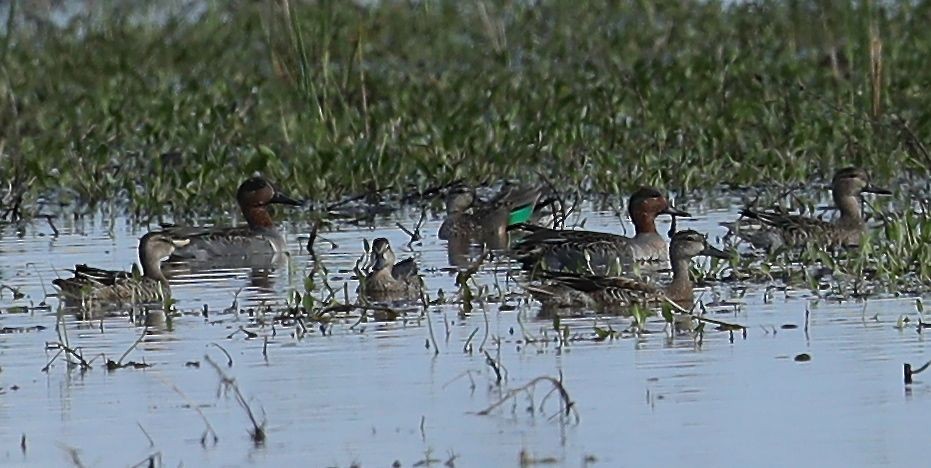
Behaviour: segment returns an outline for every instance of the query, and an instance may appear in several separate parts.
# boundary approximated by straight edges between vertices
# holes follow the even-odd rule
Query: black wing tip
[[[761,213],[749,207],[745,207],[740,210],[739,213],[742,216],[754,219],[760,219]]]
[[[544,227],[525,222],[523,223],[519,223],[507,226],[506,230],[509,232],[518,230],[527,231],[533,233],[548,229]]]
[[[416,261],[414,257],[410,257],[395,264],[393,270],[400,272],[402,277],[411,277],[419,275],[419,269],[417,265]]]

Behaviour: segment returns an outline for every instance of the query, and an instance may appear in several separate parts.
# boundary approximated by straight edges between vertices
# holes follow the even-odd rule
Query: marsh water
[[[124,317],[86,319],[65,312],[61,334],[88,359],[101,354],[116,361],[146,332],[145,338],[123,359],[151,366],[108,371],[101,357],[87,371],[69,365],[62,355],[42,370],[56,355],[58,304],[50,281],[78,262],[108,268],[128,268],[136,259],[136,241],[145,229],[98,216],[79,222],[56,221],[57,237],[43,220],[21,227],[5,226],[0,237],[0,282],[25,294],[18,299],[4,288],[0,307],[0,465],[129,466],[153,458],[167,466],[241,465],[362,466],[514,466],[536,462],[572,466],[813,466],[916,465],[924,459],[928,437],[923,430],[931,410],[931,389],[918,374],[915,385],[903,385],[902,364],[928,361],[928,345],[914,327],[896,328],[900,315],[915,315],[915,297],[836,302],[820,300],[805,290],[767,290],[767,284],[717,285],[701,291],[703,303],[734,303],[713,313],[716,318],[748,326],[746,335],[706,329],[699,344],[692,336],[667,333],[661,318],[651,319],[648,334],[597,341],[593,328],[628,328],[629,318],[587,316],[563,319],[573,339],[558,344],[551,319],[538,317],[538,305],[506,293],[522,291],[507,274],[508,263],[487,263],[474,278],[477,284],[504,290],[505,301],[478,302],[466,317],[456,303],[429,306],[428,321],[417,308],[394,321],[357,321],[358,314],[336,319],[322,334],[316,324],[302,334],[295,325],[272,320],[314,265],[306,250],[307,224],[284,222],[292,255],[289,266],[268,274],[235,268],[178,275],[171,285],[181,315],[144,326]],[[456,294],[455,268],[449,266],[445,243],[434,237],[440,221],[433,215],[423,227],[424,240],[405,247],[409,237],[395,225],[414,226],[421,211],[404,209],[365,227],[347,226],[321,231],[315,249],[336,289],[347,283],[350,300],[357,286],[351,275],[365,239],[387,236],[401,257],[416,256],[431,296]],[[477,413],[539,376],[561,377],[580,418],[561,416],[560,401],[546,382],[483,415]],[[689,208],[695,217],[678,223],[710,234],[713,240],[725,232],[718,223],[735,218],[734,209]],[[264,444],[253,443],[249,418],[208,357],[234,382],[267,431]],[[630,224],[609,210],[583,212],[586,228],[619,231]],[[500,383],[484,351],[503,367]],[[206,420],[217,435],[205,438]],[[440,353],[430,346],[431,328]]]

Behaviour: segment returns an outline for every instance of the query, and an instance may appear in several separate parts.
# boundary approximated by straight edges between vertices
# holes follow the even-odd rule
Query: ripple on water
[[[263,304],[280,304],[314,266],[298,238],[307,226],[286,226],[291,242],[290,266],[268,274],[243,267],[183,273],[172,283],[173,295],[186,313],[169,321],[153,316],[147,337],[125,358],[153,366],[107,372],[98,357],[92,370],[68,369],[60,359],[46,372],[40,371],[56,352],[44,345],[58,340],[51,280],[78,262],[109,268],[128,268],[135,261],[137,232],[124,221],[63,222],[57,239],[43,223],[28,227],[22,237],[5,231],[0,239],[0,282],[21,289],[27,296],[14,302],[7,292],[0,300],[0,327],[48,327],[0,336],[0,447],[0,462],[7,464],[55,465],[70,462],[64,447],[74,447],[85,464],[132,465],[157,452],[166,465],[315,464],[382,466],[398,460],[408,467],[429,456],[444,461],[455,453],[457,466],[516,464],[520,450],[576,467],[590,454],[606,465],[816,465],[911,464],[923,457],[921,431],[931,398],[931,389],[919,373],[915,386],[903,390],[901,364],[929,359],[922,333],[894,328],[900,314],[915,314],[912,299],[871,300],[864,315],[862,303],[814,303],[806,291],[775,303],[764,303],[764,289],[750,285],[739,308],[714,317],[748,325],[747,337],[706,329],[700,344],[689,336],[667,336],[660,321],[649,324],[654,334],[596,342],[582,339],[558,346],[550,319],[536,319],[536,309],[521,305],[502,311],[497,303],[461,319],[455,306],[431,307],[430,323],[441,353],[434,357],[426,319],[356,323],[355,317],[340,318],[324,333],[314,327],[302,335],[295,325],[253,326],[248,313],[224,313],[239,291],[239,307],[256,309]],[[427,240],[411,247],[395,223],[415,224],[419,210],[380,220],[376,228],[349,228],[320,234],[337,246],[318,241],[317,252],[337,290],[346,282],[351,297],[357,285],[350,279],[365,238],[388,237],[400,257],[417,256],[431,294],[457,290],[444,245],[433,237],[440,222],[432,219],[423,229]],[[69,343],[90,359],[100,354],[117,361],[144,331],[125,316],[87,322],[64,316]],[[581,424],[564,426],[547,419],[559,407],[553,396],[547,398],[544,415],[527,413],[531,402],[524,394],[485,417],[474,414],[536,376],[561,376],[581,416]],[[222,396],[219,374],[207,363],[207,356],[235,381],[260,419],[268,419],[268,445],[256,448],[248,438],[249,420],[235,398]],[[628,326],[626,318],[564,318],[574,337],[590,337],[593,325],[621,330]],[[722,236],[718,222],[733,218],[733,211],[712,210],[678,224]],[[476,274],[477,283],[517,290],[503,266]],[[619,222],[612,213],[584,212],[588,228],[614,230]],[[483,341],[507,378],[499,385],[479,346]],[[205,425],[197,407],[217,432],[218,443],[200,444]],[[10,314],[14,308],[47,302],[52,309]],[[550,389],[541,386],[533,394],[532,404],[538,409]],[[260,336],[252,339],[238,330],[242,325]],[[799,353],[809,353],[811,362],[795,362]],[[25,455],[18,448],[23,433],[28,441]],[[525,335],[548,340],[526,343]],[[471,335],[472,353],[462,351]]]

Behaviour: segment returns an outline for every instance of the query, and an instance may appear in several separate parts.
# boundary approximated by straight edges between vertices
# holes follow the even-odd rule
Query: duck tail
[[[749,207],[745,207],[740,210],[739,213],[741,216],[753,219],[761,220],[761,214]]]
[[[599,288],[597,283],[598,277],[593,275],[562,271],[542,270],[539,274],[544,278],[550,280],[576,290],[583,292],[593,292]]]

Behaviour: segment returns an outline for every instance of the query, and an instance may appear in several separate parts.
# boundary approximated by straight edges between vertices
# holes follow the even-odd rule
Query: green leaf
[[[305,294],[301,303],[305,311],[310,311],[314,308],[315,304],[315,297],[311,294]]]
[[[664,303],[662,307],[662,317],[667,323],[672,324],[674,320],[674,315],[671,304]]]
[[[257,149],[256,153],[251,157],[245,166],[245,173],[250,174],[254,172],[262,172],[267,168],[269,161],[278,159],[275,154],[271,149],[261,144]]]

